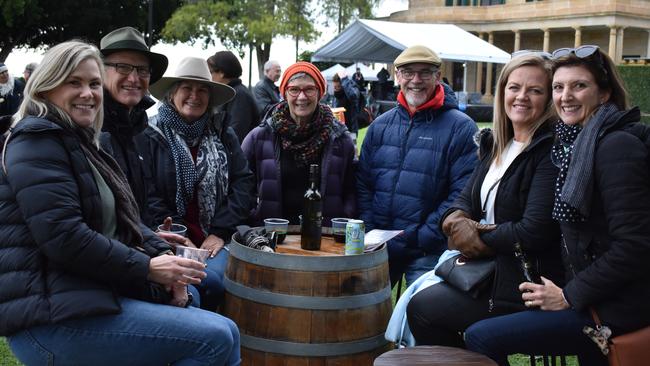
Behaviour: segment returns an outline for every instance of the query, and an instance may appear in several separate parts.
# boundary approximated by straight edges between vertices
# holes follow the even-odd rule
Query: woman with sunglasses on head
[[[200,262],[171,255],[170,247],[140,222],[138,207],[124,175],[115,160],[99,148],[98,139],[103,120],[102,93],[103,64],[100,53],[94,46],[78,41],[70,41],[54,46],[46,52],[40,65],[31,76],[14,125],[3,152],[0,180],[0,335],[7,337],[10,348],[21,362],[27,365],[164,365],[174,364],[239,365],[239,331],[232,321],[220,315],[188,306],[187,285],[199,283],[205,276],[205,266]]]
[[[462,332],[473,323],[479,320],[526,309],[517,287],[524,279],[518,260],[513,254],[516,243],[520,243],[529,260],[535,263],[538,271],[546,276],[562,282],[563,274],[560,252],[559,229],[551,218],[553,186],[558,170],[551,162],[550,151],[553,144],[552,121],[554,121],[551,94],[551,72],[549,63],[537,54],[532,52],[515,57],[504,67],[497,83],[493,130],[482,130],[478,137],[480,162],[459,196],[442,217],[442,230],[448,237],[448,248],[458,250],[467,258],[493,258],[496,264],[496,275],[477,295],[464,292],[443,281],[418,292],[411,298],[407,310],[408,324],[417,344],[463,346]]]
[[[329,107],[319,102],[326,90],[326,83],[321,73],[313,64],[306,62],[299,62],[290,66],[283,74],[280,86],[280,90],[283,100],[272,109],[260,126],[251,131],[243,141],[242,148],[256,177],[257,197],[257,206],[251,214],[251,224],[260,225],[265,218],[280,217],[288,219],[291,224],[299,224],[298,216],[302,214],[303,196],[309,184],[309,164],[318,164],[320,168],[320,191],[323,198],[323,225],[330,225],[330,219],[336,217],[356,217],[356,201],[354,167],[355,147],[345,127],[335,119]]]
[[[628,97],[612,59],[596,46],[583,46],[576,49],[558,49],[553,54],[553,102],[561,120],[556,129],[557,139],[552,151],[552,160],[560,170],[555,188],[553,218],[560,223],[568,283],[562,287],[546,278],[543,285],[525,282],[518,286],[529,311],[481,321],[466,330],[466,341],[469,349],[486,354],[503,365],[507,364],[506,356],[513,353],[536,354],[577,355],[581,365],[607,365],[607,360],[595,340],[600,337],[600,346],[606,345],[605,328],[598,331],[592,316],[592,309],[615,336],[650,325],[650,268],[647,263],[650,256],[650,186],[648,150],[642,139],[647,139],[647,126],[635,123],[641,117],[638,108],[628,109]]]

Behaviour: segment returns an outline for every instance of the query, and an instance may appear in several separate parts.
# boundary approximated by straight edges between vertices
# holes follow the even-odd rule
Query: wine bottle
[[[524,277],[526,281],[538,284],[543,284],[541,277],[539,273],[535,267],[527,258],[523,250],[523,249],[519,243],[515,243],[514,248],[514,255],[518,258]]]
[[[322,227],[322,206],[321,195],[318,189],[319,169],[319,165],[315,164],[311,164],[310,169],[309,186],[304,194],[303,203],[303,209],[301,235],[301,248],[307,250],[320,250]]]

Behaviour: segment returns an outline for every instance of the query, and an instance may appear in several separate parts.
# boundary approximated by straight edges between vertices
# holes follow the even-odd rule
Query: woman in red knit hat
[[[242,148],[249,161],[249,166],[256,177],[257,205],[251,214],[251,224],[260,226],[264,218],[281,217],[290,220],[291,224],[299,224],[298,216],[302,214],[303,196],[308,186],[309,168],[310,164],[318,164],[320,168],[320,188],[323,206],[323,225],[329,226],[332,217],[356,217],[356,201],[354,167],[355,148],[345,126],[335,119],[329,107],[319,102],[325,92],[326,83],[320,71],[310,62],[297,62],[286,69],[281,80],[280,89],[283,100],[272,108],[266,115],[262,124],[251,131],[243,141]]]

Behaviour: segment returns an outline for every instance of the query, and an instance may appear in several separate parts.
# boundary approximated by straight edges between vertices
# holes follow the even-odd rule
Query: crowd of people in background
[[[49,48],[40,65],[27,64],[22,79],[11,76],[6,65],[0,62],[0,132],[2,136],[0,191],[0,331],[19,360],[29,365],[53,362],[65,364],[177,364],[238,365],[241,361],[238,325],[217,312],[224,296],[224,276],[233,234],[239,225],[260,226],[266,217],[281,217],[298,226],[311,164],[319,165],[324,227],[335,217],[361,218],[367,229],[403,230],[403,234],[386,243],[391,287],[404,279],[408,287],[393,316],[402,320],[398,343],[408,331],[408,344],[457,346],[482,353],[504,366],[512,353],[577,355],[583,365],[607,364],[602,348],[581,330],[597,327],[589,310],[594,310],[616,336],[650,325],[650,272],[646,263],[650,255],[650,128],[639,123],[640,111],[629,106],[627,94],[611,58],[596,46],[518,53],[502,69],[496,85],[493,127],[479,132],[476,123],[460,110],[453,90],[442,79],[442,59],[427,46],[409,46],[394,60],[397,105],[372,121],[362,142],[355,141],[358,131],[373,119],[366,116],[367,83],[359,67],[351,76],[342,71],[333,77],[330,96],[325,78],[314,64],[302,61],[283,68],[276,60],[265,62],[261,79],[250,91],[241,83],[242,65],[231,51],[219,51],[206,60],[187,56],[169,73],[167,56],[149,50],[140,31],[127,26],[104,35],[98,47],[75,39]],[[495,264],[493,273],[478,292],[469,292],[438,276],[435,269],[456,253],[469,260],[490,258]],[[205,263],[172,255],[181,246],[204,248],[211,254]],[[522,250],[542,279],[537,283],[527,282],[514,250]],[[371,97],[390,99],[390,73],[382,68]],[[156,230],[159,225],[174,222],[187,226],[186,236]],[[331,109],[346,108],[340,121]],[[146,111],[155,105],[158,112],[150,118]]]

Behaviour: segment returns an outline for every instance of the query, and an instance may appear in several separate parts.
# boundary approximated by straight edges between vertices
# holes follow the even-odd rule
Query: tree
[[[323,13],[328,20],[326,24],[332,19],[336,20],[337,28],[339,34],[353,19],[360,18],[368,18],[372,17],[372,10],[379,2],[379,0],[321,0],[323,8]]]
[[[78,0],[0,0],[0,31],[3,35],[0,39],[0,60],[4,61],[14,48],[24,46],[35,48],[53,45],[74,38],[79,38],[98,45],[101,38],[112,30],[125,26],[132,26],[142,31],[146,37],[150,36],[143,31],[147,29],[148,0],[88,0],[80,4]],[[152,34],[154,43],[160,38],[159,32],[165,22],[171,15],[175,9],[181,5],[181,0],[156,0],[154,7]]]
[[[163,39],[172,42],[186,42],[195,43],[203,38],[205,47],[215,44],[217,38],[225,47],[235,50],[243,57],[245,50],[250,46],[255,49],[259,72],[262,76],[264,63],[269,59],[272,41],[275,36],[291,36],[298,42],[299,40],[310,41],[317,36],[311,19],[308,14],[307,0],[198,0],[179,8],[166,23],[162,33]]]

